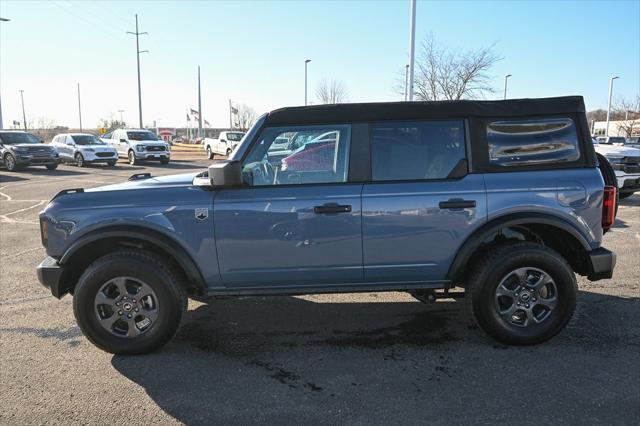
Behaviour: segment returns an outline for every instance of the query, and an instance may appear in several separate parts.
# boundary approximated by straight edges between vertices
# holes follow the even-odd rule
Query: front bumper
[[[84,158],[85,162],[90,163],[98,163],[116,161],[118,160],[118,156],[117,152],[110,152],[111,155],[107,156],[102,156],[104,155],[102,152],[98,153],[90,153],[82,153]],[[101,153],[103,155],[97,155]]]
[[[44,157],[40,156],[36,156],[27,154],[13,154],[16,161],[16,165],[22,166],[39,165],[48,165],[59,164],[61,160],[59,157],[49,156]]]
[[[622,192],[633,192],[640,191],[640,174],[627,174],[620,171],[616,171],[616,175],[619,189]]]
[[[38,279],[43,286],[50,289],[53,296],[59,299],[66,294],[70,290],[68,286],[63,285],[61,279],[63,275],[64,269],[57,261],[57,260],[51,257],[47,257],[37,266],[37,273]]]
[[[170,160],[170,153],[166,151],[145,151],[139,152],[135,151],[134,154],[136,159],[145,160]]]
[[[602,279],[607,279],[612,278],[614,269],[616,262],[616,254],[602,247],[588,252],[588,265],[587,278],[591,281],[596,281]]]

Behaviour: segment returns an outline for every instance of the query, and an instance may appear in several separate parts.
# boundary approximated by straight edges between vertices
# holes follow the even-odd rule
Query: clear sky
[[[228,126],[228,99],[254,107],[259,113],[283,106],[304,103],[304,60],[309,57],[309,91],[311,99],[321,78],[341,80],[346,85],[352,102],[401,100],[393,87],[408,61],[409,0],[387,1],[322,1],[100,2],[59,0],[44,2],[1,0],[0,16],[12,21],[0,23],[0,91],[5,125],[21,117],[19,89],[23,89],[28,118],[46,117],[61,125],[78,126],[76,84],[81,83],[84,127],[94,127],[100,118],[119,117],[118,110],[123,108],[125,121],[137,124],[135,37],[125,33],[134,30],[134,13],[139,13],[140,30],[150,34],[141,38],[141,49],[151,53],[141,55],[144,124],[158,120],[160,126],[185,126],[186,108],[197,107],[197,65],[201,66],[203,116],[214,126]],[[634,97],[640,90],[640,0],[630,1],[559,1],[513,2],[418,1],[416,37],[419,43],[429,31],[443,44],[460,49],[480,48],[496,42],[496,52],[504,57],[493,69],[496,98],[501,96],[503,76],[509,72],[509,97],[534,97],[583,94],[589,109],[606,108],[609,76],[621,76],[614,84],[614,96]]]

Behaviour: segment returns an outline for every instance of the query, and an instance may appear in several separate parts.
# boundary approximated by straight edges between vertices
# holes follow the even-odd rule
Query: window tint
[[[572,119],[566,118],[547,118],[545,119],[511,120],[492,121],[487,126],[487,138],[490,164],[497,166],[512,166],[559,162],[569,162],[578,160],[580,156],[578,145],[578,139],[576,127]]]
[[[443,179],[447,177],[458,163],[465,158],[465,142],[463,121],[448,121],[400,122],[379,123],[372,126],[371,146],[372,178],[377,181],[404,180]]]
[[[303,126],[272,128],[265,128],[243,164],[243,175],[246,183],[253,186],[268,185],[321,183],[347,182],[347,173],[348,149],[350,141],[350,125],[332,125],[330,126]]]

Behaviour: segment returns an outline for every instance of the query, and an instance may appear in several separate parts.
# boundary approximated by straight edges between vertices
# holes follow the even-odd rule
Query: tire
[[[5,155],[4,161],[5,167],[6,167],[8,171],[15,171],[19,170],[19,166],[17,166],[15,158],[12,154],[9,153]]]
[[[160,160],[160,163],[163,165],[169,164],[170,160]]]
[[[109,161],[111,162],[107,162],[107,165],[110,167],[114,167],[116,165],[116,161]]]
[[[625,199],[633,195],[635,193],[633,192],[626,192],[624,193],[619,193],[619,199]]]
[[[83,157],[81,153],[76,153],[75,156],[75,165],[78,167],[84,167],[85,165],[84,157]]]
[[[129,151],[128,152],[128,161],[130,165],[135,165],[137,164],[137,160],[133,151],[131,150]]]
[[[53,170],[57,169],[58,165],[59,164],[49,164],[51,165],[46,165],[47,170]]]
[[[620,196],[617,180],[614,169],[606,158],[601,153],[596,153],[597,158],[598,162],[598,166],[606,186],[613,186],[616,188],[617,192],[616,206],[614,216],[614,220],[617,215],[618,207],[618,202],[620,198],[625,198]]]
[[[231,148],[227,148],[226,153],[227,158],[231,155],[232,151],[232,149]]]
[[[73,307],[77,323],[88,340],[101,349],[114,354],[127,355],[149,353],[168,343],[176,334],[187,307],[187,298],[174,270],[158,257],[148,252],[137,250],[122,250],[107,255],[96,260],[88,267],[79,280],[74,292]],[[145,286],[140,289],[150,296],[142,295],[140,300],[134,300],[138,296],[133,290],[140,283]],[[113,313],[104,320],[99,319],[105,312],[105,308]],[[126,291],[121,294],[118,290],[118,283],[126,287]],[[145,324],[141,331],[137,324]],[[108,324],[115,315],[115,322]],[[108,302],[100,305],[98,300]],[[111,293],[105,293],[105,286]],[[113,285],[117,289],[114,296]]]
[[[540,343],[550,339],[562,330],[570,320],[575,310],[577,290],[575,274],[567,262],[558,253],[543,245],[526,242],[504,244],[491,249],[473,265],[467,277],[466,298],[474,318],[479,327],[497,341],[512,345],[531,345]],[[532,293],[528,285],[523,287],[519,278],[523,275],[530,281],[538,281],[539,270],[553,281]],[[528,316],[526,310],[540,316],[539,322]],[[553,302],[554,295],[556,304],[547,312]],[[515,272],[523,270],[525,274],[519,275]],[[508,292],[513,296],[501,296]]]
[[[207,146],[206,150],[207,154],[207,158],[211,160],[212,159],[214,158],[214,155],[212,151],[210,146]]]

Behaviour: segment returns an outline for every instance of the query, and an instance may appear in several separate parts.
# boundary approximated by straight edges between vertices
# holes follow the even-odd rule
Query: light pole
[[[120,114],[120,121],[121,125],[124,125],[123,114],[123,112],[126,110],[118,110],[118,111]]]
[[[405,67],[405,87],[404,100],[407,101],[408,99],[408,85],[409,67],[410,67],[408,63]]]
[[[140,51],[139,48],[139,35],[148,34],[147,32],[138,32],[138,17],[135,13],[136,28],[136,32],[127,32],[128,34],[132,34],[136,36],[136,41],[137,63],[137,71],[138,89],[139,111],[139,126],[142,130],[143,126],[142,110],[141,101],[141,88],[140,65],[140,58],[139,60],[140,53],[148,53],[148,50]]]
[[[19,90],[21,97],[22,109],[23,117],[23,121],[25,133],[27,131],[27,127],[26,116],[25,111],[23,94],[24,90],[20,89],[22,90]]]
[[[416,0],[410,0],[411,2],[410,32],[410,62],[408,92],[408,100],[411,101],[413,100],[414,86],[414,77],[415,69],[414,71],[415,53],[415,31],[416,9]]]
[[[505,99],[506,101],[507,95],[507,82],[508,78],[512,76],[511,74],[508,74],[504,76],[504,95],[503,99]]]
[[[312,61],[310,59],[306,59],[305,62],[305,84],[304,82],[305,90],[305,106],[306,106],[308,101],[307,90],[307,85],[308,67],[308,63]]]
[[[606,126],[606,131],[605,136],[608,137],[609,135],[610,109],[611,109],[612,90],[614,80],[619,78],[619,76],[615,76],[610,78],[609,90],[608,103],[607,115]]]
[[[202,118],[201,97],[201,89],[200,70],[200,66],[198,66],[198,119],[198,136],[199,138],[203,137],[202,134],[203,129],[202,124]]]
[[[1,105],[1,100],[0,102],[0,129],[3,129],[2,110]],[[0,16],[0,22],[6,22],[10,21],[10,20],[6,18],[1,18]]]
[[[77,85],[78,105],[79,120],[80,132],[82,132],[83,128],[82,129],[82,124],[81,105],[80,86],[78,81]]]

